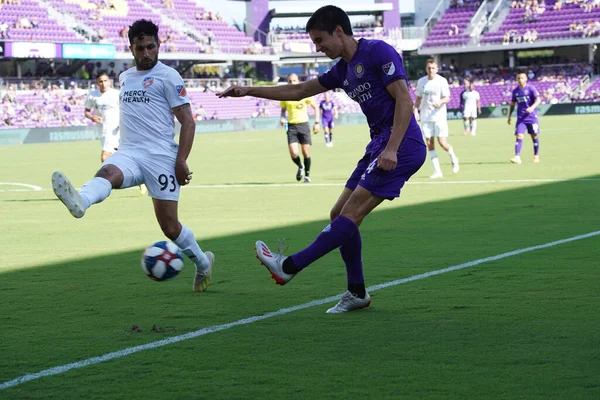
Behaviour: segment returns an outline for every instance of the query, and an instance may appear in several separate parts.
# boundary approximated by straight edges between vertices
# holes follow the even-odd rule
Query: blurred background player
[[[324,96],[324,100],[321,101],[319,106],[321,114],[321,124],[323,128],[325,141],[327,147],[333,147],[333,137],[334,119],[338,119],[337,109],[334,102],[330,98],[330,92],[325,92]]]
[[[113,153],[119,148],[119,91],[111,87],[111,82],[107,72],[100,72],[97,77],[96,82],[98,88],[90,91],[85,103],[85,117],[93,121],[94,123],[101,124],[102,135],[101,140],[102,149],[101,154],[101,162],[103,162]]]
[[[460,107],[463,114],[464,130],[463,134],[466,135],[470,133],[471,136],[476,136],[477,120],[477,116],[481,114],[480,94],[472,88],[471,82],[469,78],[464,78],[464,89],[460,96]]]
[[[151,21],[142,19],[133,23],[128,32],[131,51],[135,60],[135,66],[120,74],[121,101],[120,120],[121,134],[120,149],[105,161],[93,179],[83,186],[79,193],[62,172],[56,171],[52,174],[52,190],[75,218],[82,218],[89,207],[106,199],[113,189],[122,189],[145,183],[152,198],[156,218],[164,234],[177,245],[196,266],[196,272],[193,283],[193,291],[205,291],[211,281],[214,256],[211,252],[202,252],[191,230],[178,221],[178,205],[181,186],[188,184],[192,177],[186,162],[192,148],[196,125],[183,80],[176,70],[158,61],[159,46],[158,27]],[[178,145],[174,139],[174,116],[181,125]]]
[[[98,89],[90,91],[86,100],[85,107],[85,117],[91,120],[95,123],[101,124],[102,133],[101,140],[102,149],[101,156],[101,162],[103,162],[113,153],[118,150],[120,140],[119,123],[120,118],[119,103],[119,91],[111,87],[111,81],[107,73],[103,71],[98,74],[96,81]],[[147,193],[146,186],[142,184],[139,191],[142,195]]]
[[[515,145],[515,156],[510,158],[511,163],[521,164],[522,161],[520,156],[524,134],[528,132],[533,142],[534,151],[533,162],[540,163],[539,154],[539,141],[538,137],[539,131],[539,126],[536,107],[541,103],[541,99],[537,90],[534,86],[527,84],[528,79],[525,72],[519,72],[517,75],[518,86],[512,91],[512,100],[508,115],[508,124],[511,125],[511,116],[515,107],[515,103],[517,103],[517,121],[515,129],[516,140]]]
[[[298,167],[296,178],[297,181],[301,181],[304,174],[304,182],[311,182],[310,176],[311,160],[310,150],[312,142],[310,130],[308,122],[309,120],[307,106],[311,106],[314,110],[315,121],[313,127],[313,131],[316,135],[319,131],[319,111],[311,97],[295,101],[281,101],[281,125],[286,127],[287,132],[289,153],[293,161]],[[288,77],[288,84],[295,85],[299,83],[299,79],[297,75],[292,73]],[[298,143],[300,143],[304,160],[303,164],[298,154]]]
[[[429,59],[426,63],[427,76],[420,78],[417,84],[415,105],[414,106],[416,118],[421,120],[421,128],[426,139],[430,158],[433,164],[434,172],[430,177],[432,179],[442,178],[443,176],[435,147],[435,137],[440,145],[449,155],[451,160],[453,173],[459,173],[459,160],[454,151],[452,146],[447,142],[448,133],[447,114],[446,104],[450,101],[450,90],[447,80],[443,77],[437,74],[438,70],[438,65],[433,59]],[[417,111],[420,110],[420,117]]]

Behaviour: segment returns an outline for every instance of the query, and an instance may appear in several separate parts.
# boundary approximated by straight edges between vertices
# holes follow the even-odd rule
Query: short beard
[[[147,68],[141,65],[141,62],[139,66],[136,61],[136,69],[139,70],[148,70],[152,69],[156,65],[158,61],[158,57],[157,57],[152,64],[148,67]]]

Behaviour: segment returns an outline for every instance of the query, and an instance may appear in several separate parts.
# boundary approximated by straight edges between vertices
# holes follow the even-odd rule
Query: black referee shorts
[[[308,122],[296,124],[288,124],[287,136],[288,138],[288,144],[295,143],[305,144],[312,145],[312,142],[310,130]]]

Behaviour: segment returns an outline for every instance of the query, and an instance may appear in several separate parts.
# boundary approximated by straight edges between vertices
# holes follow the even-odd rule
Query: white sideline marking
[[[0,181],[0,186],[8,185],[11,186],[18,186],[25,187],[30,189],[32,190],[20,189],[12,189],[0,190],[2,192],[19,192],[32,191],[30,190],[36,191],[40,191],[45,190],[42,187],[34,185],[22,183],[1,182]]]
[[[138,346],[128,348],[80,361],[51,368],[35,373],[27,374],[0,384],[0,390],[2,390],[44,377],[61,374],[71,370],[81,368],[114,359],[118,359],[131,354],[172,344],[228,329],[233,327],[252,323],[304,309],[338,300],[341,295],[337,295],[295,306],[260,315],[238,320],[230,323],[212,326],[184,334]],[[547,248],[599,235],[599,231],[589,233],[504,253],[433,271],[393,281],[372,286],[366,289],[370,292],[446,273],[513,256],[536,250]]]
[[[413,185],[452,185],[487,184],[518,183],[554,183],[558,182],[587,181],[600,181],[600,178],[577,178],[573,179],[532,179],[510,180],[480,180],[458,181],[410,181],[406,184]],[[342,187],[346,183],[312,183],[308,184],[302,183],[283,183],[279,184],[273,183],[271,184],[218,184],[196,185],[188,185],[183,187],[183,189],[212,189],[235,188],[256,188],[279,187],[301,187],[305,188],[316,187]],[[0,183],[0,185],[18,185],[28,187],[36,191],[46,191],[51,189],[44,189],[38,186],[18,183]],[[31,191],[23,189],[0,189],[0,192],[18,192]]]

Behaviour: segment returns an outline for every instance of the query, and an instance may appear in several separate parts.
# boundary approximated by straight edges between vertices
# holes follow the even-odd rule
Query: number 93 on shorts
[[[171,155],[152,155],[129,150],[119,150],[108,158],[103,165],[113,165],[120,169],[124,176],[124,180],[121,189],[136,186],[141,184],[145,184],[151,197],[161,200],[179,201],[180,186],[176,179],[175,170],[175,154]]]

